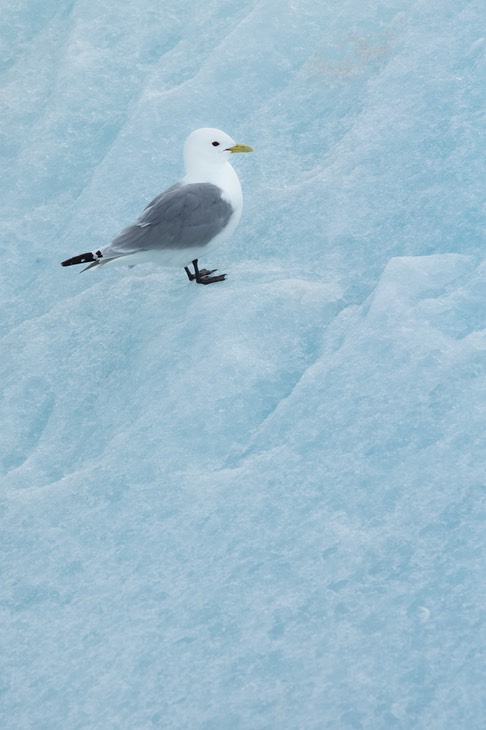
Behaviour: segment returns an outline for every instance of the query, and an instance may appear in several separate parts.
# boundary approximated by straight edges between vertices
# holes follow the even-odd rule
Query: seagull
[[[183,266],[190,281],[205,285],[225,280],[226,274],[212,276],[216,270],[200,269],[198,263],[200,257],[229,239],[234,232],[240,220],[243,205],[241,185],[236,172],[230,163],[230,158],[233,154],[254,151],[247,145],[236,143],[230,136],[220,130],[212,128],[201,128],[192,132],[185,142],[183,152],[186,173],[181,180],[153,199],[147,206],[134,224],[125,228],[108,244],[95,251],[86,252],[63,261],[61,266],[89,263],[83,270],[117,264],[133,265],[138,263],[151,262],[164,266]]]

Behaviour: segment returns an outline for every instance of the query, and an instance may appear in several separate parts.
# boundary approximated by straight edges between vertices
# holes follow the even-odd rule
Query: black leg
[[[191,272],[187,266],[185,267],[184,268],[186,273],[188,277],[189,281],[192,281],[196,279],[196,278],[195,274],[191,273]]]
[[[191,261],[194,268],[194,274],[190,271],[188,267],[184,267],[186,273],[190,281],[196,281],[196,283],[205,285],[225,280],[226,276],[225,274],[215,276],[211,276],[216,270],[199,269],[198,264],[198,259]]]

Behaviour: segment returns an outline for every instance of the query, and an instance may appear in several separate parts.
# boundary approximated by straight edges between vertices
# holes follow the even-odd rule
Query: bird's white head
[[[198,175],[203,171],[207,171],[223,165],[228,162],[231,155],[238,152],[249,152],[253,149],[246,145],[236,143],[232,138],[223,131],[213,128],[201,128],[192,132],[187,139],[184,146],[184,160],[186,168],[186,172],[188,176]]]

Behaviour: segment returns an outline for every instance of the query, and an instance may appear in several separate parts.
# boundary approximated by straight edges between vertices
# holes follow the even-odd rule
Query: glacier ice
[[[484,556],[486,417],[486,268],[484,258],[484,4],[476,0],[378,0],[373,3],[345,0],[154,2],[19,0],[2,7],[0,175],[2,220],[0,458],[1,471],[0,718],[1,728],[139,728],[361,730],[482,728],[484,723]],[[227,283],[199,291],[180,272],[144,266],[76,276],[58,265],[70,252],[102,245],[134,218],[149,199],[181,175],[180,147],[188,132],[200,126],[217,126],[257,150],[237,165],[246,201],[241,225],[229,247],[215,251],[209,263],[229,273]]]

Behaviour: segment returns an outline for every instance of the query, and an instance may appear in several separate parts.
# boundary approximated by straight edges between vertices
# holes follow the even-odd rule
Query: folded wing
[[[175,249],[185,249],[205,246],[226,227],[234,211],[231,205],[222,198],[222,190],[215,185],[206,182],[186,185],[175,185],[152,200],[140,216],[135,224],[126,228],[107,246],[103,250],[103,258],[109,259],[129,255],[139,251]]]

